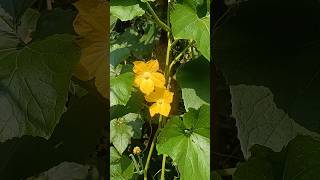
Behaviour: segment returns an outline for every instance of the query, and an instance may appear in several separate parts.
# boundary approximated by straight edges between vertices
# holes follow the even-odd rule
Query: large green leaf
[[[276,151],[280,151],[288,142],[299,134],[306,134],[316,136],[320,136],[316,133],[313,133],[296,123],[282,110],[278,108],[274,102],[273,94],[268,88],[256,86],[236,85],[238,86],[231,86],[232,104],[232,112],[237,121],[238,135],[240,141],[243,154],[247,159],[250,155],[249,149],[255,144],[264,145]]]
[[[204,105],[198,110],[192,109],[187,113],[183,116],[183,121],[177,116],[170,118],[164,128],[159,135],[158,142],[156,146],[159,154],[168,154],[172,158],[174,162],[177,166],[180,173],[181,180],[198,179],[210,179],[210,109],[208,105]]]
[[[223,72],[227,80],[230,85],[241,85],[239,84],[262,86],[269,88],[274,96],[274,101],[277,107],[287,113],[290,118],[308,129],[316,132],[320,132],[320,119],[317,109],[320,109],[320,75],[319,71],[320,63],[319,58],[320,44],[319,46],[320,36],[320,4],[312,0],[307,0],[303,2],[296,0],[286,0],[282,1],[272,0],[262,0],[260,1],[249,1],[240,6],[239,11],[215,31],[214,42],[215,46],[214,53],[214,59],[218,66]],[[302,22],[297,26],[296,21]],[[300,13],[296,14],[298,8]]]
[[[210,16],[209,14],[205,16],[200,18],[196,9],[186,4],[175,4],[170,11],[170,20],[172,27],[172,31],[175,39],[190,39],[195,40],[198,49],[206,59],[210,61]]]
[[[139,138],[140,135],[141,137],[141,133],[143,121],[141,120],[139,115],[134,113],[129,113],[124,116],[116,119],[111,120],[110,125],[110,141],[115,147],[119,152],[121,155],[127,147],[133,137]]]
[[[74,38],[67,35],[56,35],[39,42],[33,43],[18,50],[12,50],[2,51],[0,54],[0,108],[1,115],[0,120],[0,141],[4,141],[13,137],[28,135],[39,136],[49,138],[61,116],[67,99],[67,93],[72,73],[75,66],[79,58],[79,51],[77,47],[74,43]]]
[[[110,14],[118,18],[122,21],[126,21],[131,20],[136,17],[141,16],[146,12],[139,6],[139,0],[111,0],[110,3]]]
[[[190,108],[198,109],[201,105],[206,104],[207,106],[210,102],[210,66],[209,62],[202,57],[198,58],[200,59],[193,60],[186,63],[179,67],[177,71],[176,78],[179,85],[182,91],[182,96],[184,104],[186,111]]]
[[[116,77],[111,77],[110,84],[110,105],[111,107],[115,105],[126,105],[131,96],[132,89],[133,89],[132,85],[133,85],[134,76],[132,72],[126,72],[128,73],[124,73]]]
[[[246,162],[242,163],[238,166],[236,171],[233,177],[234,180],[277,180],[319,180],[320,162],[320,155],[319,151],[320,147],[320,142],[307,136],[298,136],[289,143],[287,147],[280,152],[275,152],[265,147],[257,145],[251,149],[252,153],[252,157]]]

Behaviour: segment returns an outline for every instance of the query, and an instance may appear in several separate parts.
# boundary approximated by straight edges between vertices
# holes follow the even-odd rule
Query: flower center
[[[146,81],[147,80],[151,78],[151,73],[147,72],[146,71],[143,75],[143,77]]]
[[[164,102],[164,100],[163,99],[159,99],[158,101],[157,99],[157,104],[161,106]]]

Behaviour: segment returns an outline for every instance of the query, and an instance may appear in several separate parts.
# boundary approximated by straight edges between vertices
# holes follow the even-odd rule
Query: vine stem
[[[187,46],[183,49],[184,50],[180,52],[170,64],[169,67],[168,72],[169,74],[173,66],[180,58],[187,50],[191,47],[192,43],[189,43],[188,46]]]
[[[156,23],[162,28],[166,31],[169,32],[170,32],[170,27],[160,20],[160,19],[154,11],[150,4],[147,2],[146,3],[147,7],[149,10]]]
[[[150,147],[150,148],[147,159],[146,164],[144,170],[144,180],[147,180],[147,173],[149,166],[152,153],[153,152],[157,137],[160,131],[162,123],[162,115],[159,116],[159,121],[158,128],[153,138],[152,143]]]
[[[165,180],[165,164],[167,155],[165,154],[163,154],[162,164],[161,175],[161,180]]]

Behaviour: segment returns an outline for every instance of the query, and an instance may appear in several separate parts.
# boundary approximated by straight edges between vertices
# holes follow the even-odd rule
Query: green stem
[[[212,0],[207,0],[207,14],[211,13],[210,12],[210,1]]]
[[[159,132],[160,132],[162,121],[162,117],[160,114],[158,128],[153,138],[152,143],[150,147],[150,148],[147,159],[146,164],[144,170],[144,180],[147,180],[147,173],[149,166],[152,153],[153,152],[157,137]]]
[[[135,167],[138,172],[140,172],[140,168],[134,156],[133,155],[133,154],[128,155],[130,156],[130,157],[133,161]]]
[[[192,43],[189,43],[188,46],[187,46],[183,49],[184,50],[180,52],[171,63],[168,70],[168,73],[169,75],[173,66],[180,58],[189,48],[190,46],[191,48]]]
[[[169,32],[170,32],[170,27],[160,20],[160,19],[154,11],[151,6],[147,1],[146,3],[147,7],[149,10],[156,23],[162,28],[166,31]]]
[[[165,180],[165,164],[167,155],[165,154],[163,154],[162,164],[161,175],[161,180]]]

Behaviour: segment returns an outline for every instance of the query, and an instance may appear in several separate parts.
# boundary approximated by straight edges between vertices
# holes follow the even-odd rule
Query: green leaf
[[[120,105],[112,106],[110,109],[110,119],[118,118],[125,115],[125,114],[132,113],[138,113],[141,111],[143,103],[144,103],[144,96],[141,92],[137,91],[135,92],[133,92],[129,100],[125,106],[124,105]]]
[[[131,20],[136,17],[141,16],[146,12],[139,6],[139,1],[137,0],[111,0],[110,3],[110,14],[118,18],[122,21],[126,21]]]
[[[36,1],[37,0],[9,0],[11,1],[5,0],[0,0],[0,7],[4,9],[13,19],[14,22],[18,22],[23,15],[26,10],[27,9],[33,5]]]
[[[218,67],[224,74],[227,81],[230,85],[250,85],[263,86],[270,89],[274,97],[274,101],[277,107],[285,112],[291,118],[296,122],[308,129],[315,132],[320,132],[319,112],[314,109],[320,109],[320,75],[319,71],[320,65],[319,57],[320,43],[314,43],[320,41],[320,30],[313,27],[320,27],[320,4],[315,1],[307,1],[302,4],[297,0],[289,1],[263,0],[261,1],[249,1],[243,4],[236,16],[233,16],[215,31],[214,42],[215,46],[214,57]],[[296,23],[296,19],[300,19],[302,23],[297,28]],[[283,9],[286,9],[286,15],[283,17]],[[299,15],[295,12],[298,8],[301,15]]]
[[[89,176],[90,178],[89,170],[90,172],[90,167],[72,162],[64,162],[52,168],[45,172],[44,172],[37,176],[27,178],[26,180],[36,180],[55,179],[59,179],[64,180],[62,179],[75,180],[86,180]]]
[[[42,41],[33,43],[19,50],[11,50],[0,52],[0,111],[2,115],[0,118],[0,129],[2,129],[0,136],[0,141],[4,141],[13,137],[19,137],[25,135],[42,136],[40,137],[49,138],[60,118],[63,112],[67,97],[68,88],[73,70],[79,59],[79,50],[75,44],[73,37],[66,35],[54,35]]]
[[[132,28],[127,28],[124,33],[123,33],[117,38],[116,43],[121,45],[123,47],[130,49],[130,51],[134,56],[135,58],[139,58],[141,59],[150,57],[153,50],[155,46],[156,34],[158,29],[156,27],[152,22],[148,21],[145,30],[144,28],[145,34],[141,35]]]
[[[7,11],[8,9],[3,9],[3,4],[0,4],[0,50],[14,48],[20,43],[23,42],[23,43],[27,43],[32,40],[30,36],[32,31],[35,29],[39,14],[37,11],[31,9],[25,10],[27,9],[22,9],[20,13],[24,13],[22,17],[19,16],[15,10],[8,7],[9,9],[10,12]],[[21,3],[23,2],[22,0]]]
[[[269,149],[265,147],[257,145],[251,149],[252,153],[252,157],[246,162],[240,164],[234,174],[233,179],[236,180],[293,180],[315,180],[320,179],[318,175],[320,170],[320,156],[319,151],[320,147],[320,143],[319,141],[306,136],[298,136],[291,141],[286,148],[279,152],[273,152]]]
[[[79,163],[92,159],[92,153],[96,154],[96,150],[97,144],[101,143],[100,138],[104,136],[104,128],[107,124],[106,120],[107,110],[107,105],[105,102],[101,102],[99,98],[89,94],[75,101],[62,116],[60,121],[49,140],[43,138],[31,136],[24,136],[20,138],[14,138],[0,144],[0,175],[1,179],[20,179],[25,177],[29,177],[47,170],[56,165],[64,161],[71,161]],[[30,166],[30,162],[32,162],[32,166]]]
[[[111,77],[110,84],[110,105],[111,107],[115,105],[126,105],[131,96],[131,92],[133,88],[132,86],[133,84],[134,76],[132,72],[128,72],[115,77]]]
[[[40,13],[37,11],[29,8],[29,9],[26,10],[21,19],[21,23],[18,29],[18,33],[21,41],[25,43],[26,44],[30,42],[32,40],[31,35],[32,32],[36,30],[38,19],[40,17]]]
[[[210,16],[209,14],[203,17],[199,18],[196,9],[192,8],[188,5],[184,4],[175,4],[171,10],[170,11],[170,20],[172,27],[172,31],[175,39],[191,39],[196,41],[196,44],[198,49],[205,58],[209,61],[210,61]]]
[[[110,146],[110,162],[111,164],[115,163],[122,158],[121,157],[121,156],[116,149],[112,146]]]
[[[65,10],[60,8],[56,8],[51,11],[47,11],[42,13],[39,19],[36,30],[33,34],[34,39],[42,39],[47,37],[48,36],[56,34],[75,34],[74,28],[73,26],[73,22],[76,16],[76,11],[70,10],[71,9]]]
[[[116,16],[110,15],[110,32],[112,32],[118,20],[118,18]]]
[[[119,162],[115,163],[112,163],[110,167],[110,179],[113,180],[129,180],[132,178],[134,171],[134,166],[131,160],[126,156],[122,156],[122,157]]]
[[[112,44],[110,48],[110,64],[114,66],[116,66],[120,63],[125,60],[130,56],[130,52],[131,52],[127,45],[123,44]]]
[[[168,154],[172,158],[174,162],[177,166],[180,173],[181,180],[188,179],[210,179],[210,111],[209,106],[204,105],[198,110],[190,109],[190,111],[183,116],[183,121],[177,116],[170,119],[163,129],[159,135],[158,142],[156,146],[159,154]]]
[[[198,58],[200,59],[193,60],[181,65],[177,71],[176,78],[179,85],[182,90],[182,96],[184,103],[184,105],[187,112],[189,108],[197,109],[204,104],[208,105],[210,102],[210,66],[209,62],[202,57]]]
[[[140,134],[135,137],[141,136],[142,124],[138,122],[140,121],[140,116],[137,114],[133,113],[129,113],[124,116],[116,119],[111,120],[110,125],[110,142],[113,143],[113,144],[120,154],[122,154],[127,147],[130,142],[132,137],[134,137],[135,132]]]
[[[278,108],[274,102],[274,98],[272,92],[268,88],[256,86],[251,86],[239,85],[237,86],[231,86],[232,106],[232,112],[237,121],[238,135],[241,144],[241,148],[245,158],[249,158],[250,154],[249,149],[255,144],[263,145],[268,147],[275,151],[280,151],[292,139],[299,134],[304,134],[308,135],[319,136],[317,133],[313,133],[296,123],[282,110]]]

